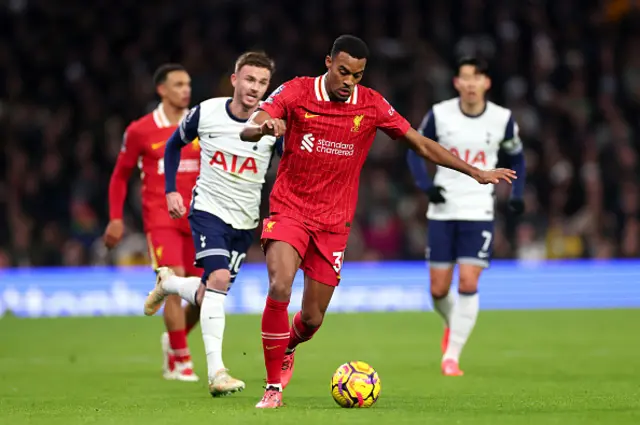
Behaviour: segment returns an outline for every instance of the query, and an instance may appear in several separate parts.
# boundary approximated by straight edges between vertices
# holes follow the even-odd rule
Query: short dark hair
[[[164,83],[167,79],[168,74],[172,72],[179,71],[187,71],[183,65],[175,63],[168,63],[162,65],[154,72],[153,79],[154,84],[157,86]]]
[[[275,71],[275,64],[274,60],[269,57],[264,51],[249,51],[244,53],[236,60],[235,67],[235,72],[238,72],[242,67],[247,66],[254,66],[259,68],[263,68],[269,70],[272,75]]]
[[[462,67],[465,66],[471,66],[475,67],[476,73],[488,76],[488,65],[486,61],[482,59],[476,57],[470,56],[466,56],[459,59],[457,65],[457,73],[459,74]]]
[[[340,35],[334,42],[331,51],[331,57],[335,58],[340,52],[344,52],[357,59],[368,59],[369,55],[369,49],[366,43],[361,39],[352,35]]]

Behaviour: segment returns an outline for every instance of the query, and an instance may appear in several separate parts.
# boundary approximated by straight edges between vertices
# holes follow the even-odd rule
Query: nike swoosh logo
[[[281,346],[277,345],[275,346],[267,346],[265,347],[267,351],[268,350],[272,350]]]
[[[305,113],[304,117],[307,119],[318,117],[320,115],[315,114],[311,114],[307,112],[308,113]]]
[[[162,141],[162,142],[153,143],[151,146],[152,149],[154,150],[158,149],[166,144],[166,141]]]

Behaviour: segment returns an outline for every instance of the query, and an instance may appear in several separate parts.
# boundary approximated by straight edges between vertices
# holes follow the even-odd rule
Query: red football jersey
[[[325,85],[326,75],[318,77],[300,77],[285,83],[275,90],[260,107],[272,117],[286,120],[287,128],[284,140],[284,150],[270,198],[270,211],[287,215],[327,231],[338,233],[348,233],[356,208],[360,173],[378,128],[394,139],[404,136],[411,126],[378,92],[360,85],[356,86],[350,98],[345,102],[330,101]]]
[[[122,219],[124,201],[126,197],[127,184],[133,170],[137,165],[141,170],[142,188],[143,225],[146,232],[156,228],[177,227],[190,234],[188,221],[186,217],[177,220],[171,219],[168,213],[165,195],[164,166],[164,154],[166,142],[176,129],[178,125],[171,125],[165,114],[161,104],[157,109],[130,124],[125,131],[123,142],[110,183],[109,192],[110,219]],[[199,173],[200,155],[199,145],[197,140],[182,149],[181,159],[177,176],[177,189],[182,196],[187,207],[191,201],[191,192]]]

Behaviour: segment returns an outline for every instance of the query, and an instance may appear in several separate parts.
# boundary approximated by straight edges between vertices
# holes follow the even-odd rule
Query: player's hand
[[[522,199],[513,198],[509,200],[508,207],[510,211],[513,215],[518,216],[522,215],[525,209],[524,199]]]
[[[186,214],[186,210],[183,199],[180,193],[176,192],[171,192],[166,194],[166,198],[169,215],[174,219],[181,218]]]
[[[499,168],[498,169],[486,170],[478,170],[472,177],[481,184],[498,184],[501,179],[511,184],[513,180],[517,179],[517,176],[514,170],[509,169]]]
[[[115,247],[119,243],[123,236],[124,232],[124,225],[122,219],[114,219],[109,222],[104,234],[103,237],[104,242],[107,248],[111,249]]]
[[[279,137],[284,135],[286,130],[286,124],[284,120],[280,119],[266,119],[260,127],[261,134]]]
[[[444,187],[438,186],[431,186],[426,192],[429,198],[429,202],[432,203],[437,204],[444,203],[446,200],[442,194],[443,191],[445,191]]]

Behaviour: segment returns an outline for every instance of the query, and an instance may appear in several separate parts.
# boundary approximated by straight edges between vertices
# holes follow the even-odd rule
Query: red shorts
[[[194,265],[195,257],[195,249],[192,235],[175,228],[159,228],[148,231],[147,236],[147,240],[150,256],[154,270],[160,267],[180,267],[184,269],[186,276],[202,277],[202,269],[198,268]]]
[[[330,286],[338,286],[341,278],[340,273],[343,261],[344,253],[349,235],[329,232],[307,225],[288,217],[277,215],[264,220],[261,238],[263,248],[266,252],[268,241],[283,241],[294,247],[298,252],[302,259],[300,267],[309,278]]]

